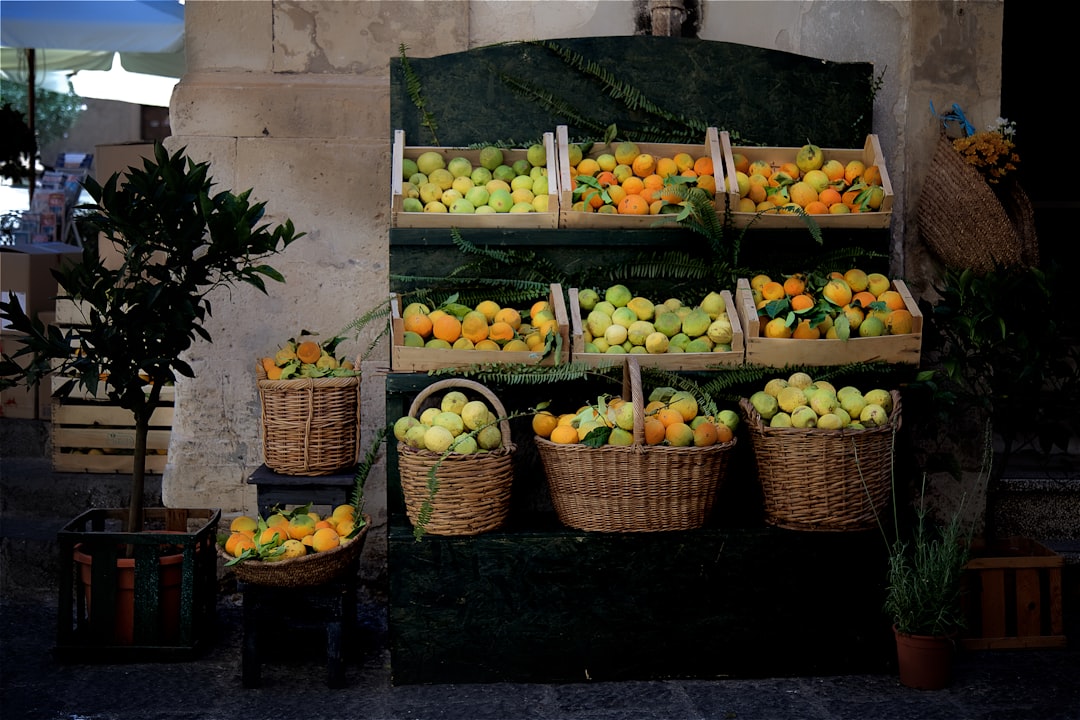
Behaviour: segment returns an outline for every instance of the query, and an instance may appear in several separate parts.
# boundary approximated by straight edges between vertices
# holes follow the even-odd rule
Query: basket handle
[[[503,446],[507,448],[511,446],[511,434],[505,408],[497,396],[487,387],[474,381],[462,378],[449,378],[434,383],[421,390],[411,404],[408,414],[413,417],[417,417],[419,409],[425,400],[432,395],[445,389],[459,389],[464,388],[472,390],[481,395],[490,402],[500,420],[499,425]]]
[[[623,384],[623,398],[629,393],[633,408],[634,419],[633,440],[636,446],[645,446],[644,429],[645,414],[644,409],[644,399],[639,362],[637,358],[628,355],[624,363]]]

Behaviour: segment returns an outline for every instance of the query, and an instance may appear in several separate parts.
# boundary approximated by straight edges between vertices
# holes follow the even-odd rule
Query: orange
[[[714,175],[714,165],[711,157],[703,156],[696,159],[694,163],[693,170],[699,175]]]
[[[663,178],[658,174],[652,173],[643,177],[643,183],[644,189],[649,189],[658,190],[663,188],[665,184]]]
[[[615,149],[614,153],[617,163],[624,165],[631,165],[636,158],[640,153],[638,146],[634,143],[630,141],[622,141]]]
[[[886,290],[877,297],[877,300],[885,303],[886,307],[890,310],[894,310],[905,309],[905,304],[902,296],[896,290]]]
[[[545,311],[552,311],[551,303],[547,300],[538,300],[530,307],[529,314],[530,318],[536,318],[541,313]]]
[[[715,196],[717,187],[715,178],[711,175],[707,174],[703,174],[698,177],[697,186],[709,193],[710,196]]]
[[[285,527],[276,525],[267,528],[259,535],[259,543],[263,545],[277,545],[289,539],[288,533]]]
[[[808,203],[804,208],[808,214],[829,214],[829,207],[824,203],[819,200]]]
[[[694,443],[694,431],[685,423],[680,421],[667,426],[665,433],[665,437],[669,445],[680,447],[691,447]]]
[[[822,295],[835,305],[843,307],[852,301],[852,295],[851,288],[845,280],[838,278],[834,278],[829,280],[822,289]]]
[[[537,413],[533,416],[532,423],[532,429],[538,436],[549,438],[552,432],[558,425],[558,418],[551,413],[545,410]]]
[[[872,165],[867,167],[862,174],[862,180],[870,185],[881,185],[882,181],[881,172],[878,166]]]
[[[499,321],[492,324],[488,329],[488,337],[497,343],[504,343],[508,341],[513,340],[515,336],[515,332],[512,326],[508,323],[504,321]]]
[[[717,439],[719,443],[728,443],[733,439],[734,435],[733,431],[728,425],[721,423],[716,423]]]
[[[319,552],[324,552],[335,548],[340,545],[340,537],[335,529],[329,528],[323,528],[314,533],[311,546],[314,551]]]
[[[656,161],[655,171],[660,177],[664,178],[670,176],[679,174],[680,170],[673,158],[662,157]]]
[[[767,192],[764,184],[751,182],[746,196],[753,201],[755,205],[765,201],[767,198]]]
[[[812,308],[815,304],[813,297],[805,293],[801,293],[791,298],[791,306],[794,311],[806,310]]]
[[[645,419],[643,427],[644,433],[644,438],[646,445],[657,445],[663,442],[666,436],[666,428],[662,422],[655,417],[650,416]]]
[[[430,337],[432,331],[433,323],[426,314],[418,313],[406,316],[403,320],[403,326],[406,331],[411,331],[416,333],[426,340]]]
[[[818,200],[827,206],[831,206],[842,201],[841,194],[833,188],[827,188],[818,194]]]
[[[633,160],[631,166],[635,175],[643,178],[654,173],[656,165],[655,159],[651,154],[641,153]]]
[[[785,162],[779,166],[778,170],[787,173],[792,179],[798,180],[801,176],[801,171],[795,162]]]
[[[858,160],[850,160],[845,166],[845,175],[844,175],[846,183],[850,185],[854,183],[854,181],[860,178],[864,172],[866,168],[865,164]]]
[[[612,185],[606,189],[613,205],[617,207],[620,202],[629,194],[619,185]]]
[[[772,280],[768,275],[762,273],[754,276],[750,281],[750,285],[753,290],[761,293],[764,285]]]
[[[777,300],[782,298],[785,296],[784,285],[775,281],[769,281],[763,285],[761,291],[764,300]]]
[[[481,313],[485,316],[487,322],[490,323],[494,321],[495,314],[501,309],[501,306],[496,302],[492,300],[483,300],[476,305],[475,310]]]
[[[579,442],[578,430],[568,424],[564,425],[560,424],[553,429],[549,437],[550,441],[559,444],[574,444]]]
[[[652,215],[658,215],[665,204],[663,200],[658,197],[651,202],[649,208],[649,213]]]
[[[577,166],[577,173],[590,176],[595,176],[600,170],[599,164],[595,159],[589,158],[584,158]]]
[[[254,549],[255,543],[253,539],[250,535],[240,532],[234,532],[229,537],[226,542],[224,549],[230,556],[237,557],[247,549]]]
[[[618,208],[619,214],[636,215],[646,215],[649,211],[649,202],[641,194],[627,194],[619,204]]]
[[[644,414],[647,416],[656,416],[660,409],[661,409],[667,406],[664,402],[658,400],[648,403],[644,408]]]
[[[233,519],[230,524],[230,532],[237,533],[243,533],[252,536],[257,528],[257,521],[251,517],[242,515]]]
[[[488,321],[484,313],[477,311],[471,311],[465,315],[461,323],[461,328],[460,335],[475,344],[488,338]]]
[[[750,162],[746,155],[741,153],[733,153],[734,168],[738,172],[746,173],[749,167]]]
[[[504,322],[510,325],[515,331],[519,329],[522,323],[521,315],[515,308],[501,308],[495,315],[491,322]]]
[[[599,191],[594,189],[590,189],[582,196],[587,205],[594,209],[598,209],[605,204],[602,193]]]
[[[640,193],[644,188],[644,183],[642,179],[636,176],[632,176],[623,181],[621,187],[625,190],[628,195]]]
[[[694,165],[694,160],[692,156],[687,153],[683,152],[675,154],[672,159],[676,166],[678,172],[682,173],[688,170],[692,170]]]
[[[892,311],[889,315],[887,326],[890,333],[894,335],[911,333],[913,329],[913,318],[911,312],[904,308],[899,308]]]
[[[289,521],[287,532],[290,539],[301,539],[314,533],[314,529],[315,521],[308,515],[297,515]]]
[[[269,357],[265,357],[261,359],[261,365],[264,371],[268,372],[277,366],[275,362],[274,358]]]
[[[864,290],[853,295],[850,302],[854,304],[858,303],[863,309],[867,308],[872,303],[878,299],[873,294],[868,291]]]
[[[796,339],[816,339],[820,338],[820,330],[816,327],[811,327],[810,320],[804,319],[799,322],[792,333],[792,337]]]
[[[693,429],[694,441],[694,445],[698,447],[705,447],[715,445],[718,439],[718,435],[716,426],[709,422],[703,422]]]
[[[272,380],[276,380],[281,379],[283,372],[283,368],[275,366],[266,371],[267,379]]]
[[[805,289],[805,280],[799,275],[791,275],[785,281],[783,287],[785,295],[790,296],[798,295],[803,293]]]
[[[684,416],[678,410],[665,406],[657,412],[656,417],[665,427],[669,427],[673,424],[678,423],[684,423]]]
[[[601,186],[606,187],[613,185],[617,185],[618,181],[613,173],[609,171],[602,171],[597,176],[597,180]]]
[[[748,168],[747,175],[752,176],[757,173],[767,179],[771,177],[773,173],[773,170],[770,164],[764,160],[756,160],[751,162]]]
[[[763,333],[766,338],[781,339],[791,338],[792,334],[792,330],[786,325],[785,319],[780,316],[769,321],[763,328]]]
[[[446,314],[436,320],[433,325],[432,333],[435,338],[444,340],[450,343],[454,342],[461,336],[462,324],[452,315]]]
[[[660,199],[661,199],[669,203],[677,204],[682,202],[682,198],[674,188],[674,186],[666,186],[660,190]]]
[[[322,351],[318,344],[312,341],[303,341],[297,346],[296,353],[298,358],[303,363],[312,364],[319,360]]]

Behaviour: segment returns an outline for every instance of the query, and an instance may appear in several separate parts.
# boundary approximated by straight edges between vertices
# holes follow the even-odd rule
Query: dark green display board
[[[502,44],[431,58],[407,58],[416,93],[411,93],[402,57],[391,59],[391,129],[404,129],[407,145],[465,146],[499,141],[518,148],[565,124],[572,140],[601,139],[607,126],[617,124],[621,138],[653,142],[696,142],[703,139],[706,126],[729,131],[735,145],[798,146],[810,141],[823,147],[861,147],[871,129],[875,69],[868,63],[841,63],[738,44],[682,38],[631,36],[576,38]],[[424,113],[417,107],[417,98],[435,123],[434,131],[423,125]]]

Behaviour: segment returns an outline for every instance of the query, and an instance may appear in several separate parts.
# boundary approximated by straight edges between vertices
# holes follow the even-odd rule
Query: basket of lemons
[[[546,473],[552,501],[561,523],[579,530],[607,532],[647,532],[699,528],[710,518],[736,439],[737,414],[729,410],[712,414],[703,413],[693,393],[658,387],[645,398],[637,356],[628,354],[624,365],[623,396],[561,416],[538,414],[534,419],[535,442]]]
[[[356,563],[362,551],[371,518],[364,513],[357,518],[354,505],[339,505],[331,514],[321,518],[306,505],[292,510],[275,512],[266,518],[240,516],[231,521],[229,533],[217,546],[218,553],[240,581],[275,587],[303,587],[323,584],[339,576]]]
[[[413,401],[407,414],[394,422],[394,434],[398,442],[399,474],[407,515],[418,536],[428,532],[437,535],[474,535],[500,528],[508,518],[513,477],[512,457],[515,450],[505,409],[498,397],[485,385],[463,378],[451,378],[435,382],[422,390]]]
[[[310,337],[302,335],[299,341],[291,339],[272,356],[262,357],[255,368],[260,399],[264,461],[268,468],[279,474],[303,476],[328,475],[356,465],[359,455],[360,428],[360,371],[351,361],[339,359],[334,354],[341,337],[335,337],[320,344]]]

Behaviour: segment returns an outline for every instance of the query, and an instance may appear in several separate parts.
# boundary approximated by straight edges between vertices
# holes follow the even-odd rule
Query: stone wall
[[[390,135],[388,66],[403,43],[413,57],[431,57],[505,40],[634,34],[641,2],[373,1],[338,2],[258,0],[239,3],[199,0],[186,4],[188,71],[175,90],[171,103],[172,148],[186,146],[192,158],[211,161],[214,178],[222,189],[254,189],[254,198],[267,201],[272,221],[288,218],[309,235],[273,262],[288,280],[264,296],[246,286],[219,293],[207,328],[215,341],[197,345],[188,356],[197,378],[181,381],[162,499],[170,506],[220,506],[225,512],[254,511],[256,497],[244,480],[261,462],[259,403],[254,380],[254,360],[303,328],[332,334],[384,299],[388,290]],[[980,126],[999,115],[1002,3],[977,2],[797,1],[787,2],[702,2],[699,37],[782,50],[834,61],[872,62],[882,82],[874,104],[874,132],[880,136],[894,188],[893,269],[920,292],[934,265],[920,248],[914,222],[914,206],[926,175],[936,130],[928,104],[944,109],[957,101]],[[364,366],[362,444],[385,422],[381,373],[389,364],[385,340]],[[385,520],[384,473],[377,472],[370,482],[368,510],[379,521]],[[360,354],[371,339],[370,332],[347,349]]]

